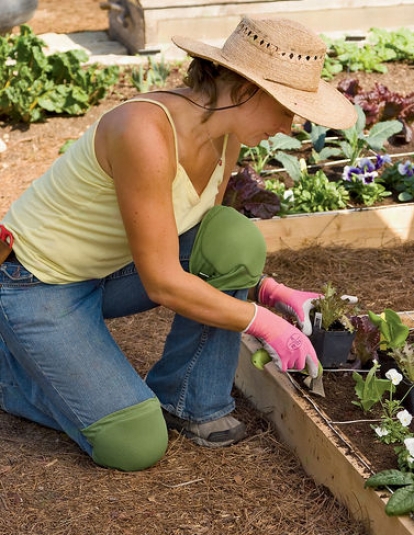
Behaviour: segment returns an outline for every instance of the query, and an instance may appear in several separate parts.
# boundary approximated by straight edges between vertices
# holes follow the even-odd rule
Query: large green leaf
[[[381,335],[381,344],[386,346],[386,348],[396,349],[403,346],[409,334],[409,328],[403,323],[400,315],[392,309],[386,308],[380,316],[370,311],[368,311],[369,318],[372,323],[379,328]]]
[[[270,147],[274,150],[293,150],[302,148],[302,142],[295,138],[282,133],[279,133],[269,139]]]
[[[325,144],[325,143],[327,128],[319,125],[314,125],[313,123],[310,135],[312,143],[313,146],[316,152],[321,152]]]
[[[385,512],[391,516],[404,515],[414,511],[414,485],[409,485],[402,488],[397,489],[391,496],[385,507]]]
[[[354,401],[353,404],[360,406],[364,412],[368,412],[375,405],[380,402],[385,393],[393,388],[391,381],[387,379],[381,379],[376,376],[376,367],[374,366],[367,375],[365,379],[357,372],[353,372],[353,378],[356,382],[355,389],[356,394],[359,400],[358,402]]]
[[[292,179],[292,180],[296,181],[300,180],[301,175],[301,171],[299,159],[297,157],[287,154],[282,151],[277,151],[274,156],[275,159],[281,162],[284,167],[289,175]]]
[[[377,473],[371,476],[365,483],[365,487],[373,487],[373,488],[389,486],[414,486],[414,475],[410,472],[403,472],[399,470],[395,469],[389,469]]]
[[[372,126],[366,139],[367,144],[374,150],[377,151],[381,150],[383,147],[385,142],[393,135],[400,132],[402,130],[403,126],[402,122],[395,120],[388,121],[383,121]]]

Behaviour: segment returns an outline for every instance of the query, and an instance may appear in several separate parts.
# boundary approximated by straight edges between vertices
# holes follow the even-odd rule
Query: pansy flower
[[[413,418],[413,417],[407,410],[403,410],[399,412],[396,415],[398,419],[403,427],[407,427],[410,425]]]
[[[410,455],[410,456],[414,457],[414,438],[412,437],[408,438],[407,437],[404,441],[404,444]]]
[[[387,436],[389,433],[390,432],[386,429],[382,427],[379,426],[374,429],[374,430],[376,434],[380,437]],[[414,449],[414,446],[413,447]],[[413,454],[414,456],[414,453]]]
[[[414,164],[409,160],[406,161],[406,162],[398,164],[398,171],[400,175],[410,177],[414,176]]]
[[[403,377],[395,368],[391,368],[385,373],[385,377],[390,380],[392,384],[396,386],[400,384],[403,379]]]

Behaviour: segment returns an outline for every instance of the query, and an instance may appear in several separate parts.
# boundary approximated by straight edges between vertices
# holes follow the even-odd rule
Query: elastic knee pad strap
[[[164,454],[167,448],[168,436],[166,425],[158,399],[151,398],[143,402],[108,415],[87,427],[81,431],[93,446],[92,457],[97,464],[126,471],[133,471],[142,470],[155,464]]]
[[[206,213],[197,232],[190,258],[190,272],[201,277],[213,286],[221,290],[236,290],[248,288],[256,285],[262,274],[266,258],[266,242],[258,227],[249,219],[231,207],[221,206],[215,206]]]

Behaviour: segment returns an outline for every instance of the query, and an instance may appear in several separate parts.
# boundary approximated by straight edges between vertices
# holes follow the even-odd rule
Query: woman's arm
[[[312,376],[316,376],[318,369],[317,357],[309,340],[301,332],[286,321],[263,307],[228,296],[197,277],[184,271],[179,263],[179,243],[173,210],[172,185],[176,172],[176,161],[173,134],[165,117],[154,105],[139,106],[139,115],[136,107],[116,116],[110,124],[106,121],[107,131],[106,151],[108,155],[107,160],[116,188],[120,208],[136,267],[149,296],[152,300],[184,316],[203,324],[239,332],[243,330],[267,342],[282,370],[292,367],[303,368],[306,364]]]
[[[231,297],[214,288],[199,278],[184,271],[179,263],[179,245],[172,201],[172,185],[176,172],[174,139],[171,127],[162,110],[151,104],[140,103],[140,107],[125,105],[118,109],[123,111],[113,116],[109,125],[109,116],[103,124],[106,132],[105,141],[107,158],[114,181],[122,216],[135,264],[148,294],[152,300],[186,317],[211,326],[241,331],[248,325],[254,314],[254,305]]]

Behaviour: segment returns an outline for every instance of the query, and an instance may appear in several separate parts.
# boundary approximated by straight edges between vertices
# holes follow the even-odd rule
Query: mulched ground
[[[170,432],[170,444],[166,456],[154,467],[141,473],[126,474],[97,467],[64,435],[0,412],[0,535],[107,535],[123,534],[209,535],[332,535],[367,535],[365,527],[351,519],[346,509],[325,489],[316,485],[304,472],[291,451],[281,443],[271,425],[235,390],[237,401],[236,416],[247,423],[248,437],[240,445],[220,450],[211,450],[195,446],[175,432]],[[386,306],[401,310],[412,310],[414,249],[410,246],[381,250],[357,250],[312,248],[298,252],[288,250],[269,256],[267,270],[286,284],[299,288],[318,290],[329,279],[340,289],[359,296],[362,309],[382,310]],[[66,140],[80,135],[103,111],[135,92],[125,83],[120,83],[104,102],[82,118],[54,118],[43,124],[19,128],[0,124],[0,134],[7,142],[8,150],[0,155],[1,184],[0,201],[0,216],[27,185],[49,166]],[[160,355],[172,316],[168,310],[158,309],[138,316],[109,321],[108,325],[116,340],[139,372],[144,375]],[[97,0],[86,0],[75,4],[70,0],[39,0],[39,9],[31,25],[37,33],[105,29],[106,15],[101,11]],[[381,80],[400,92],[414,88],[412,69],[406,66],[392,68]],[[378,78],[363,75],[366,84]]]

